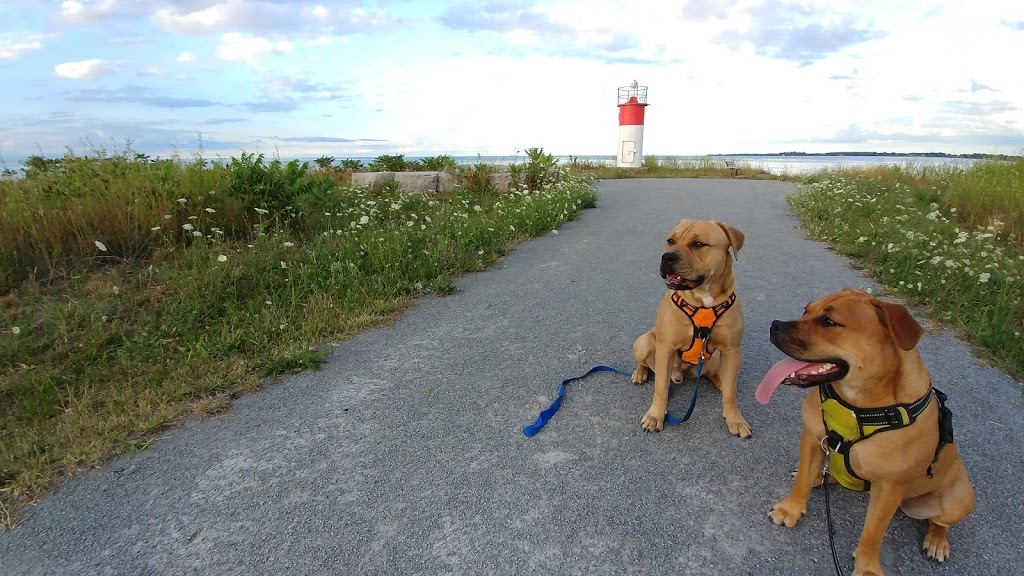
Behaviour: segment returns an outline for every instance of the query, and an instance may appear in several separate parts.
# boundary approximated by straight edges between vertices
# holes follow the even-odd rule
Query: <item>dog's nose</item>
[[[771,325],[770,330],[770,334],[783,333],[789,329],[789,323],[784,321],[774,320]]]
[[[676,263],[679,259],[679,255],[674,252],[669,251],[662,254],[662,262],[666,264],[672,264]]]

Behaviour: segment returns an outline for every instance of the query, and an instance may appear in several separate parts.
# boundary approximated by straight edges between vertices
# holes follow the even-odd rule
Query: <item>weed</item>
[[[405,159],[403,154],[395,155],[380,155],[375,158],[373,162],[369,165],[368,170],[376,172],[401,172],[409,169],[408,163]]]

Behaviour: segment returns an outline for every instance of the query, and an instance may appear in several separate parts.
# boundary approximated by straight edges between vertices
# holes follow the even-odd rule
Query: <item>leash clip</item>
[[[711,333],[711,327],[698,327],[695,333],[696,337],[702,341],[706,345],[710,337]]]

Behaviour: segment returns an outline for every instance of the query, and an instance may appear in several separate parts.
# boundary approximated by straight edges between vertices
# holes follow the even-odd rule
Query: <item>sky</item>
[[[287,158],[375,156],[381,154],[511,155],[533,146],[558,155],[615,155],[618,141],[617,89],[635,80],[648,89],[643,153],[659,155],[859,151],[1024,153],[1024,77],[1017,62],[1024,51],[1024,3],[1001,0],[944,1],[622,0],[367,1],[211,0],[2,0],[0,14],[0,162],[15,165],[29,155],[60,156],[66,151],[121,150],[127,145],[150,156],[194,155],[229,158],[243,151]]]

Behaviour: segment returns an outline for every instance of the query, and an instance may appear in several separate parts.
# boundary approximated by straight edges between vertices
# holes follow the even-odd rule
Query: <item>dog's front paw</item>
[[[650,432],[656,432],[663,429],[665,416],[665,411],[657,411],[651,407],[641,420],[641,425],[644,430]]]
[[[726,422],[729,430],[732,435],[737,436],[744,439],[752,437],[752,432],[749,425],[741,415],[738,413],[730,417],[726,415]]]
[[[862,553],[859,548],[853,552],[853,556],[855,564],[853,569],[852,576],[886,576],[881,564],[880,559],[877,554],[873,555]]]
[[[638,385],[646,383],[648,380],[649,372],[648,368],[644,367],[638,367],[632,374],[631,381],[632,379],[632,383]]]
[[[931,524],[927,533],[922,543],[922,548],[930,558],[932,558],[941,563],[950,556],[950,547],[946,536],[947,528],[939,525]]]
[[[770,511],[769,516],[776,525],[784,525],[791,528],[795,526],[803,515],[806,513],[806,501],[801,502],[791,497],[789,497],[777,503]]]

